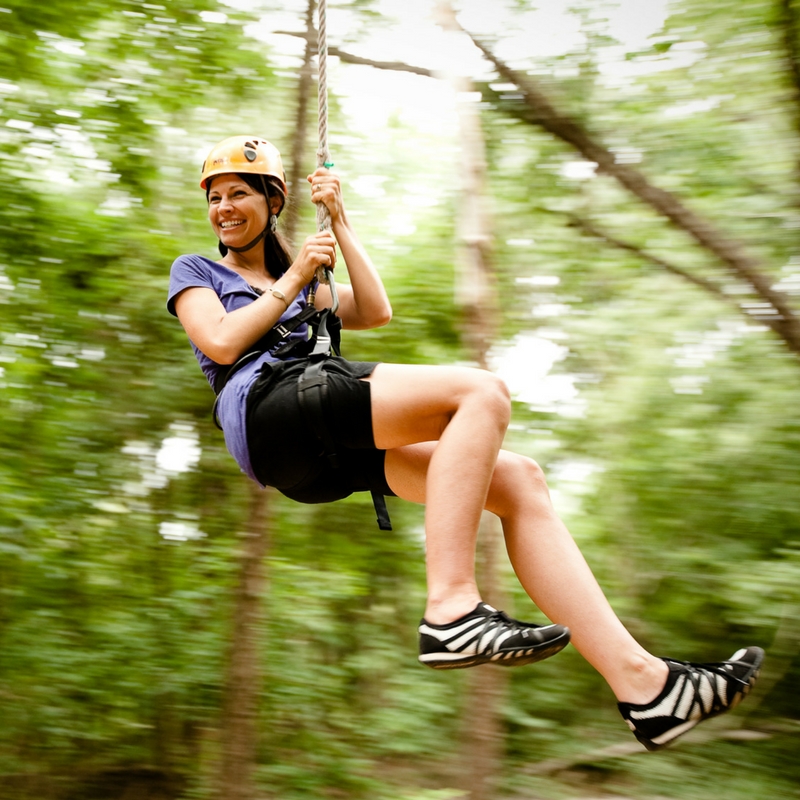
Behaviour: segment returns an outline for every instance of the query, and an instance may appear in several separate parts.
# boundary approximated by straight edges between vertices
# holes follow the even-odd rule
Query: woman
[[[647,749],[660,749],[701,721],[733,708],[755,684],[764,652],[755,646],[739,651],[727,661],[702,665],[654,657],[636,642],[616,617],[569,533],[553,509],[543,474],[534,461],[500,449],[511,412],[507,387],[490,372],[469,368],[328,361],[328,435],[334,438],[339,467],[328,465],[318,437],[308,428],[298,399],[297,382],[308,361],[259,347],[277,323],[293,319],[308,301],[308,286],[319,267],[335,268],[337,244],[351,280],[339,289],[339,316],[346,329],[369,329],[388,323],[392,309],[378,273],[354,233],[345,212],[339,178],[324,168],[309,176],[312,202],[324,204],[330,212],[331,230],[309,235],[292,261],[276,233],[276,223],[286,200],[286,185],[278,151],[263,139],[233,136],[215,147],[204,162],[201,186],[207,191],[209,221],[220,242],[221,260],[214,262],[199,256],[182,256],[172,265],[168,309],[180,318],[208,380],[219,389],[222,374],[229,377],[218,399],[218,414],[230,451],[248,476],[304,502],[325,501],[367,489],[425,504],[428,599],[420,629],[420,662],[437,669],[457,668],[492,662],[512,667],[555,655],[570,640],[608,682],[631,729]],[[513,620],[482,602],[473,571],[479,518],[484,508],[500,516],[511,562],[522,585],[539,608],[556,624],[540,626]],[[328,308],[333,300],[328,286],[318,286],[316,305]],[[257,354],[230,374],[229,366],[252,350]],[[303,327],[285,336],[289,344],[306,338]]]

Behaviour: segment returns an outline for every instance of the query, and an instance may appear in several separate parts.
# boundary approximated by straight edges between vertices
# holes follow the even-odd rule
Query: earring
[[[270,218],[269,225],[271,233],[275,233],[277,229],[277,216],[273,214]]]

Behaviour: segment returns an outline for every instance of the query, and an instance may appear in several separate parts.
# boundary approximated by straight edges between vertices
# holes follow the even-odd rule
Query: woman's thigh
[[[387,450],[421,442],[438,441],[454,413],[469,394],[481,393],[487,397],[487,414],[491,414],[490,399],[497,397],[501,403],[507,400],[507,392],[501,381],[488,371],[467,367],[389,364],[381,362],[370,376],[363,379],[370,382],[373,431],[376,447]]]
[[[509,451],[501,450],[498,455],[484,508],[503,518],[521,497],[538,490],[537,475],[541,474],[538,465],[530,459]],[[426,442],[387,450],[385,457],[384,467],[387,484],[397,496],[409,501],[424,504],[426,500],[426,482],[429,463],[436,447],[436,442]],[[543,478],[541,484],[546,489]]]

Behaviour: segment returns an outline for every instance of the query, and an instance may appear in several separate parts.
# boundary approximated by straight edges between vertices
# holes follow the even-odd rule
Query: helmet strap
[[[234,252],[239,253],[248,251],[251,249],[264,239],[267,232],[268,228],[265,228],[262,232],[251,241],[247,244],[241,247],[235,247],[230,245],[226,245],[228,249]]]

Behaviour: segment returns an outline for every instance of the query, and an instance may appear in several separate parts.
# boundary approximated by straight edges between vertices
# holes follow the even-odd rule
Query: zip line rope
[[[328,147],[328,114],[327,91],[327,0],[319,0],[318,9],[318,132],[317,167],[331,168],[333,165]],[[332,313],[336,313],[339,305],[338,296],[332,270],[321,266],[317,271],[316,280],[330,285],[332,297]],[[330,230],[330,213],[325,204],[319,202],[316,211],[317,227],[319,231]],[[314,286],[310,291],[309,301],[313,304],[314,296]]]

